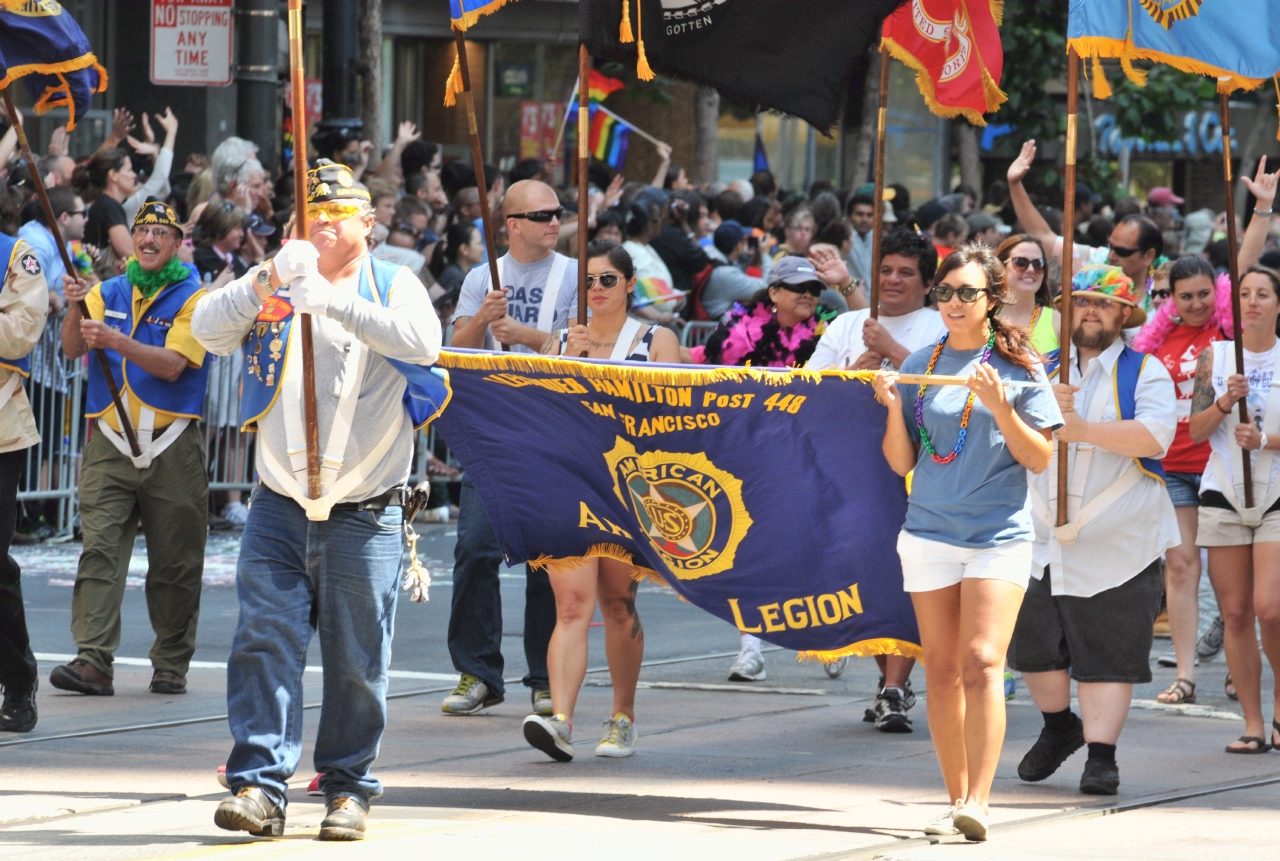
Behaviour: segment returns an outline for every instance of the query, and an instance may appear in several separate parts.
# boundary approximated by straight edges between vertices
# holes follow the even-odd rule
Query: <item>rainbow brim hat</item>
[[[1103,264],[1092,264],[1084,267],[1072,278],[1073,295],[1084,293],[1100,295],[1129,306],[1133,309],[1124,327],[1133,328],[1142,325],[1146,320],[1146,313],[1139,303],[1133,282],[1119,267]],[[1054,299],[1055,305],[1060,305],[1061,294]]]

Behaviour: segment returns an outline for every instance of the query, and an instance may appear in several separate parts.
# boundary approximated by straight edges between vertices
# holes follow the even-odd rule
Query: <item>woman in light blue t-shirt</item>
[[[1063,422],[1049,387],[1006,388],[1005,381],[1045,382],[1038,356],[1029,347],[1026,331],[996,317],[1005,300],[1004,268],[990,249],[972,243],[950,254],[938,269],[932,295],[948,331],[936,344],[910,355],[899,371],[879,371],[874,382],[878,399],[889,407],[883,450],[891,467],[902,476],[915,470],[907,515],[898,543],[905,589],[911,594],[919,625],[928,689],[928,720],[952,807],[926,827],[927,834],[963,833],[969,839],[986,840],[988,799],[1005,732],[1003,663],[1032,567],[1032,526],[1028,504],[1026,470],[1041,473],[1050,463],[1052,431]],[[900,374],[963,376],[967,386],[899,384]]]

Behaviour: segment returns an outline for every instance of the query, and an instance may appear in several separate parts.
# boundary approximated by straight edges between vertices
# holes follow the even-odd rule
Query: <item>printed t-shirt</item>
[[[1034,535],[1028,491],[1027,470],[1012,456],[991,412],[975,397],[964,448],[950,464],[936,464],[920,442],[914,415],[918,385],[898,385],[907,428],[920,448],[903,529],[918,537],[958,547],[981,549],[1016,540],[1032,540]],[[960,422],[970,390],[965,386],[926,386],[923,409],[924,425],[935,451],[943,458],[952,452],[959,437]],[[1063,418],[1050,388],[1006,388],[1006,395],[1018,415],[1034,431],[1060,428]],[[933,373],[969,377],[983,350],[956,351],[947,346],[943,349]],[[1034,375],[1009,362],[993,351],[989,363],[1003,379],[1017,381],[1045,381],[1044,369],[1037,364]],[[901,368],[902,373],[924,373],[934,349],[931,345],[910,355]]]
[[[1208,439],[1197,444],[1191,440],[1189,433],[1189,421],[1197,361],[1200,354],[1208,345],[1223,338],[1222,332],[1215,327],[1196,327],[1177,325],[1153,355],[1166,367],[1174,383],[1177,401],[1177,427],[1175,437],[1162,463],[1166,472],[1201,474],[1205,468],[1211,451]]]
[[[577,261],[571,259],[565,267],[555,305],[554,318],[550,326],[538,326],[544,290],[556,255],[554,253],[532,264],[521,264],[508,254],[501,262],[503,285],[508,289],[508,314],[521,324],[550,332],[556,329],[567,328],[567,321],[577,313]],[[464,278],[453,319],[475,316],[490,286],[490,270],[487,265],[474,267]],[[484,345],[485,349],[498,349],[490,331],[486,331]],[[536,353],[536,351],[524,345],[511,345],[511,352]]]

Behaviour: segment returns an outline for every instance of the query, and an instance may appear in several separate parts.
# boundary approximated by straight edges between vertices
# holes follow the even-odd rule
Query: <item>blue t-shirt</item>
[[[1028,493],[1027,470],[1013,458],[991,412],[975,398],[963,451],[949,464],[936,464],[920,443],[915,419],[916,385],[899,385],[907,428],[919,446],[904,530],[921,538],[964,548],[987,548],[1015,540],[1032,540],[1034,536]],[[928,386],[924,397],[923,414],[925,429],[936,452],[943,457],[951,453],[959,437],[960,421],[970,389],[960,386]],[[1006,388],[1006,394],[1019,417],[1034,430],[1056,429],[1064,423],[1052,391],[1047,388]],[[934,368],[934,374],[968,376],[980,358],[983,350],[958,351],[946,346]],[[1037,364],[1035,376],[993,352],[988,363],[1007,381],[1045,381],[1043,369]],[[926,370],[934,345],[911,354],[902,365],[901,372],[920,374]]]

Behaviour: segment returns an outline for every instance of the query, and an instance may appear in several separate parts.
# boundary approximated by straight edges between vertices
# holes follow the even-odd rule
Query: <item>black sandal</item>
[[[1229,746],[1224,749],[1229,754],[1249,755],[1267,753],[1273,748],[1266,740],[1260,737],[1241,736],[1237,741],[1246,744],[1255,744],[1258,746],[1252,749],[1246,748],[1234,748]]]

